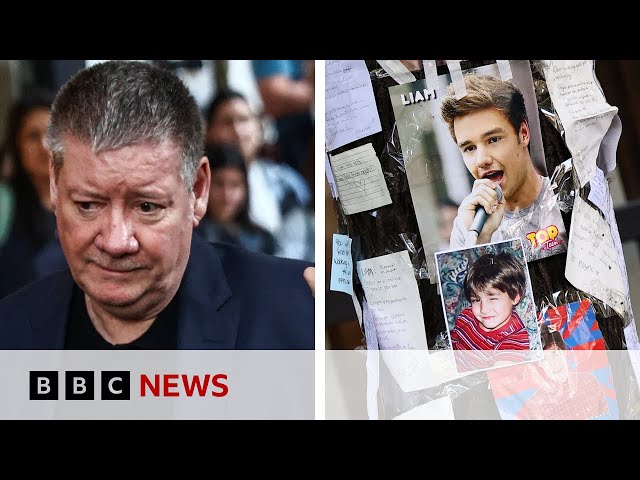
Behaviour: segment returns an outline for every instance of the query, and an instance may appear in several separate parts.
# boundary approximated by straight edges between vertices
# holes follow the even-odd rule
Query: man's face
[[[480,292],[475,292],[470,299],[473,313],[476,318],[480,323],[480,327],[485,331],[492,331],[505,325],[511,315],[513,308],[520,300],[519,294],[512,300],[507,293],[493,288],[488,289]]]
[[[192,230],[204,213],[201,196],[204,181],[208,193],[208,163],[202,158],[193,191],[189,193],[179,175],[180,150],[169,141],[158,145],[140,144],[95,154],[89,146],[72,137],[65,137],[64,162],[52,187],[52,201],[55,207],[59,235],[63,250],[75,280],[88,297],[89,301],[121,318],[141,319],[156,315],[173,297],[182,279],[189,255]]]
[[[529,141],[529,129],[525,121],[521,125],[520,129],[517,133],[504,114],[493,108],[488,108],[459,117],[454,120],[454,128],[455,136],[466,166],[475,179],[488,178],[500,185],[505,198],[509,199],[517,196],[518,191],[526,179],[527,173],[532,167],[531,159],[527,148]]]

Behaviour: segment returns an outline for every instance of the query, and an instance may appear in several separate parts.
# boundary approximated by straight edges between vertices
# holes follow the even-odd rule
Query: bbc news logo
[[[226,382],[228,378],[226,374],[204,375],[170,374],[159,374],[151,375],[141,374],[138,378],[138,389],[133,392],[139,392],[139,397],[223,397],[228,394],[229,388]],[[100,376],[100,400],[131,400],[131,376],[129,371],[101,371]],[[94,400],[95,384],[95,371],[64,371],[64,400]],[[29,371],[29,400],[58,400],[60,388],[60,371]]]

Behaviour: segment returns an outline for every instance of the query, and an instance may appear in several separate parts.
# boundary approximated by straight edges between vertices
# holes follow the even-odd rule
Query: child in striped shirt
[[[458,317],[450,334],[453,350],[529,350],[529,337],[524,324],[515,310],[516,305],[521,301],[525,293],[526,279],[523,268],[513,255],[506,252],[496,254],[486,254],[480,257],[469,269],[464,281],[464,294],[471,303],[471,307],[464,309]],[[509,360],[507,352],[503,352],[507,355],[497,355],[494,360]]]

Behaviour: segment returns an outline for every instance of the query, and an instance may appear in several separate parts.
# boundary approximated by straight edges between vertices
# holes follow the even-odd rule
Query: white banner
[[[2,390],[0,397],[0,419],[313,419],[315,410],[314,377],[314,351],[178,351],[0,351],[0,383]]]

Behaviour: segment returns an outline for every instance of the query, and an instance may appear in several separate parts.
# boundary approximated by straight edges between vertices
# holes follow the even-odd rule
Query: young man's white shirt
[[[541,176],[543,183],[539,194],[535,201],[528,207],[512,211],[505,208],[500,227],[492,234],[491,243],[520,237],[522,241],[527,261],[537,260],[566,251],[568,238],[560,210],[556,201],[556,196],[551,186],[549,178]],[[468,231],[463,225],[458,215],[454,221],[450,239],[450,249],[456,249],[464,248]]]

